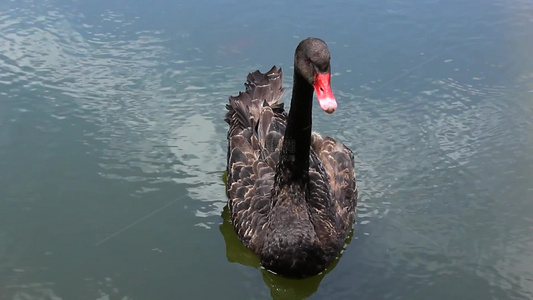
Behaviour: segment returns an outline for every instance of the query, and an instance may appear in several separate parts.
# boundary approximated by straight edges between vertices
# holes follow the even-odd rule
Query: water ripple
[[[256,19],[245,19],[247,6],[239,8],[240,16],[219,27],[222,17],[189,26],[187,18],[177,18],[168,24],[134,10],[135,3],[114,10],[110,4],[81,12],[81,1],[64,6],[56,1],[23,1],[0,3],[0,153],[21,161],[1,160],[0,165],[10,170],[0,176],[3,186],[0,212],[6,212],[0,232],[0,258],[2,285],[14,298],[56,298],[69,289],[51,282],[52,272],[39,264],[64,267],[63,274],[71,274],[71,261],[92,260],[95,240],[106,241],[97,258],[110,257],[110,252],[127,253],[153,246],[162,266],[150,274],[155,277],[170,261],[188,270],[179,276],[202,274],[198,282],[228,280],[240,294],[257,295],[257,282],[266,281],[273,297],[289,297],[297,283],[280,281],[244,270],[229,277],[222,239],[216,229],[226,201],[221,177],[226,157],[226,125],[222,120],[227,96],[241,90],[247,73],[257,68],[267,70],[272,63],[291,62],[294,43],[310,29],[327,37],[333,54],[333,85],[340,107],[332,117],[315,110],[313,129],[339,139],[354,151],[360,199],[354,236],[339,265],[327,275],[314,280],[299,297],[340,298],[431,298],[438,292],[449,298],[532,298],[532,268],[528,254],[532,244],[530,211],[533,141],[531,33],[531,0],[487,3],[482,14],[478,3],[430,1],[422,5],[398,1],[387,3],[366,3],[361,10],[334,10],[344,4],[313,11],[312,16],[331,16],[338,35],[331,36],[332,30],[318,26],[313,18],[293,25],[291,10],[282,9],[282,26],[269,23],[273,31],[257,35]],[[133,278],[123,275],[124,282],[114,281],[129,270],[138,270],[143,253],[117,265],[113,255],[101,272],[84,265],[81,287],[95,298],[128,297],[121,289]],[[173,270],[157,279],[176,282]],[[239,5],[224,2],[224,16]],[[290,68],[285,67],[285,86],[291,87]],[[180,210],[165,219],[165,207]],[[195,264],[211,267],[204,273],[189,271],[202,269]],[[272,7],[283,8],[287,4],[275,1]],[[240,252],[227,253],[230,262]],[[165,11],[156,16],[172,20]],[[223,224],[223,230],[232,232],[230,224]],[[177,256],[166,256],[170,247]],[[243,246],[236,241],[225,246]],[[287,28],[296,28],[284,37]]]

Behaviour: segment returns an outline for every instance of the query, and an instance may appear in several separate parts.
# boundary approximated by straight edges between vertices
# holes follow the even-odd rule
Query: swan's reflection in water
[[[218,227],[223,236],[226,244],[226,255],[229,262],[233,262],[260,269],[264,281],[270,290],[271,295],[273,299],[306,299],[316,292],[323,278],[335,268],[342,256],[342,254],[323,272],[318,275],[303,279],[296,279],[286,278],[272,273],[260,267],[260,261],[258,256],[250,250],[244,246],[237,236],[231,223],[228,208],[226,205],[222,213],[223,223]],[[350,242],[353,235],[353,229],[346,242],[347,246]]]
[[[260,268],[260,261],[258,256],[250,250],[244,246],[244,245],[238,238],[235,232],[230,220],[229,211],[227,205],[226,205],[223,210],[222,214],[223,222],[219,227],[220,231],[224,238],[226,245],[226,254],[228,261],[233,262],[239,263],[246,266],[250,266],[256,268]]]

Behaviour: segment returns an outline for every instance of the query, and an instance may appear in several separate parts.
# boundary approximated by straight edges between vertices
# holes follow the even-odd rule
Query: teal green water
[[[389,299],[524,299],[533,298],[533,201],[533,2],[524,0],[464,1],[309,2],[304,6],[278,1],[246,4],[230,1],[182,4],[169,1],[43,1],[5,1],[0,4],[0,299]],[[258,259],[237,240],[225,211],[226,197],[222,178],[226,156],[226,125],[223,120],[227,98],[241,90],[247,73],[256,69],[266,71],[274,64],[285,68],[285,85],[290,92],[293,52],[297,43],[308,35],[324,38],[332,53],[332,86],[340,107],[332,116],[315,109],[314,130],[336,137],[354,150],[360,197],[354,233],[341,258],[323,274],[306,280],[283,279],[260,269]]]

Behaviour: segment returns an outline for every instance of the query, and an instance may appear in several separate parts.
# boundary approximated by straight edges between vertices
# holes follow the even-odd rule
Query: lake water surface
[[[373,1],[250,2],[212,1],[185,4],[172,1],[76,0],[0,1],[0,299],[337,299],[533,299],[533,2],[529,0]],[[226,197],[222,177],[226,156],[226,125],[223,120],[227,98],[243,89],[247,72],[259,69],[266,72],[274,64],[285,69],[286,102],[290,101],[294,47],[307,36],[318,36],[328,43],[332,56],[332,86],[340,107],[332,116],[314,109],[314,130],[337,138],[354,151],[360,196],[353,236],[341,258],[323,274],[306,280],[285,280],[260,269],[258,259],[238,242],[225,211]]]

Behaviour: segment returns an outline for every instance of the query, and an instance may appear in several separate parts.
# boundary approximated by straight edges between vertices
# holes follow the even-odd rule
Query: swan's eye
[[[305,60],[306,64],[311,64],[311,60],[310,59],[306,57]]]

